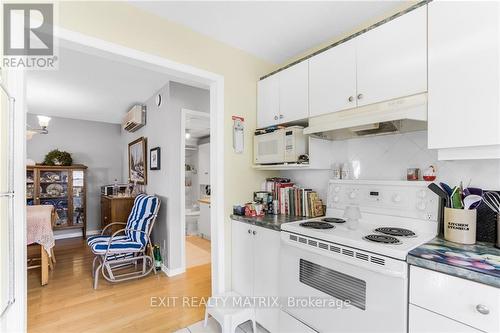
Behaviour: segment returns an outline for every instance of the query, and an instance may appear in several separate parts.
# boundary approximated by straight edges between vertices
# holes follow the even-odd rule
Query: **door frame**
[[[217,294],[225,291],[225,264],[224,251],[225,247],[224,212],[224,76],[151,54],[59,27],[55,27],[54,36],[61,44],[73,49],[101,56],[110,59],[119,59],[125,62],[162,72],[176,78],[177,82],[208,89],[210,93],[210,134],[213,149],[210,158],[210,166],[212,173],[211,219],[214,232],[212,236],[212,261],[211,265],[212,281],[212,293]],[[19,202],[23,202],[23,207],[19,211],[15,232],[19,240],[16,244],[16,251],[19,255],[15,257],[16,271],[16,279],[20,282],[16,291],[17,305],[11,310],[14,319],[18,317],[16,331],[27,331],[27,292],[26,283],[27,279],[25,239],[26,222],[25,211],[25,176],[26,163],[24,155],[19,154],[19,158],[15,180],[16,191],[19,195]],[[24,96],[17,101],[18,109],[23,110],[22,115],[17,117],[15,129],[17,139],[15,145],[16,151],[25,153],[26,124],[25,115]],[[26,88],[24,75],[14,75],[12,84],[24,92]]]
[[[180,227],[181,232],[179,236],[181,240],[181,270],[185,272],[186,266],[186,259],[185,228],[186,224],[185,205],[185,174],[186,176],[185,167],[185,147],[186,141],[185,137],[186,123],[187,116],[191,115],[201,117],[205,117],[211,119],[210,113],[203,112],[182,108],[181,111],[181,133],[180,156],[181,167],[180,180],[180,190],[181,194],[180,201],[180,205],[179,209],[185,214],[181,214],[180,221],[181,229]],[[213,254],[216,250],[217,244],[211,241],[211,262],[215,259]],[[212,150],[210,153],[210,160],[212,160]],[[212,222],[211,225],[211,232],[216,230],[212,229]],[[212,178],[210,180],[212,183]],[[212,170],[209,171],[212,173]],[[211,129],[211,122],[210,127]]]

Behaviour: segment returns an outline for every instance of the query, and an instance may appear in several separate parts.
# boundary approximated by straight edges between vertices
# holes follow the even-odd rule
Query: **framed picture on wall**
[[[161,148],[159,147],[155,147],[150,150],[150,170],[160,170],[161,166]]]
[[[139,184],[147,184],[147,158],[146,154],[147,150],[147,138],[141,137],[129,143],[128,148],[129,178],[131,182],[136,182]]]

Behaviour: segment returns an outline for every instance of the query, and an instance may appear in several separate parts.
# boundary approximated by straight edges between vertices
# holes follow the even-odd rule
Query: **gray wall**
[[[27,157],[38,162],[43,162],[45,156],[50,150],[57,149],[71,153],[74,163],[88,165],[87,180],[87,231],[100,230],[100,185],[113,183],[114,179],[122,180],[122,157],[120,125],[98,122],[55,117],[52,117],[48,128],[50,133],[46,135],[35,135],[31,140],[27,141]],[[38,126],[38,121],[35,114],[27,114],[27,123],[32,126]]]
[[[123,174],[124,179],[128,179],[128,158],[127,153],[128,143],[142,136],[147,138],[148,160],[148,183],[146,187],[147,193],[158,195],[162,201],[160,212],[153,233],[153,241],[160,245],[163,258],[167,267],[171,269],[179,268],[181,264],[180,216],[184,213],[184,209],[180,210],[180,185],[184,186],[184,180],[180,180],[181,165],[180,151],[185,148],[180,146],[181,136],[181,109],[185,108],[203,112],[209,112],[210,102],[210,96],[209,91],[177,83],[171,82],[159,90],[163,98],[163,104],[158,108],[155,104],[155,97],[158,92],[146,101],[147,111],[147,117],[146,126],[133,133],[122,131],[123,163],[124,167]],[[161,170],[149,170],[149,149],[161,146]]]

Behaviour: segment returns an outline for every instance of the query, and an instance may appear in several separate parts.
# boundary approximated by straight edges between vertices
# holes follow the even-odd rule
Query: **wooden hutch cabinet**
[[[122,222],[126,223],[133,206],[135,197],[121,197],[101,195],[101,228],[104,229],[108,224],[116,222]],[[109,233],[113,233],[126,227],[123,225],[115,225],[110,227]]]
[[[54,230],[73,229],[82,229],[83,237],[86,238],[86,173],[87,167],[83,165],[61,166],[53,166],[38,165],[27,167],[26,176],[26,194],[27,205],[50,205],[54,206],[58,216],[54,226]]]

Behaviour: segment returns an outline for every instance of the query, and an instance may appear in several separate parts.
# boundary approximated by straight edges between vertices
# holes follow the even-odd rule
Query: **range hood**
[[[304,134],[308,134],[330,139],[345,139],[355,137],[396,133],[400,133],[423,130],[427,129],[427,94],[424,93],[365,106],[322,115],[309,118],[309,127],[304,129]]]

